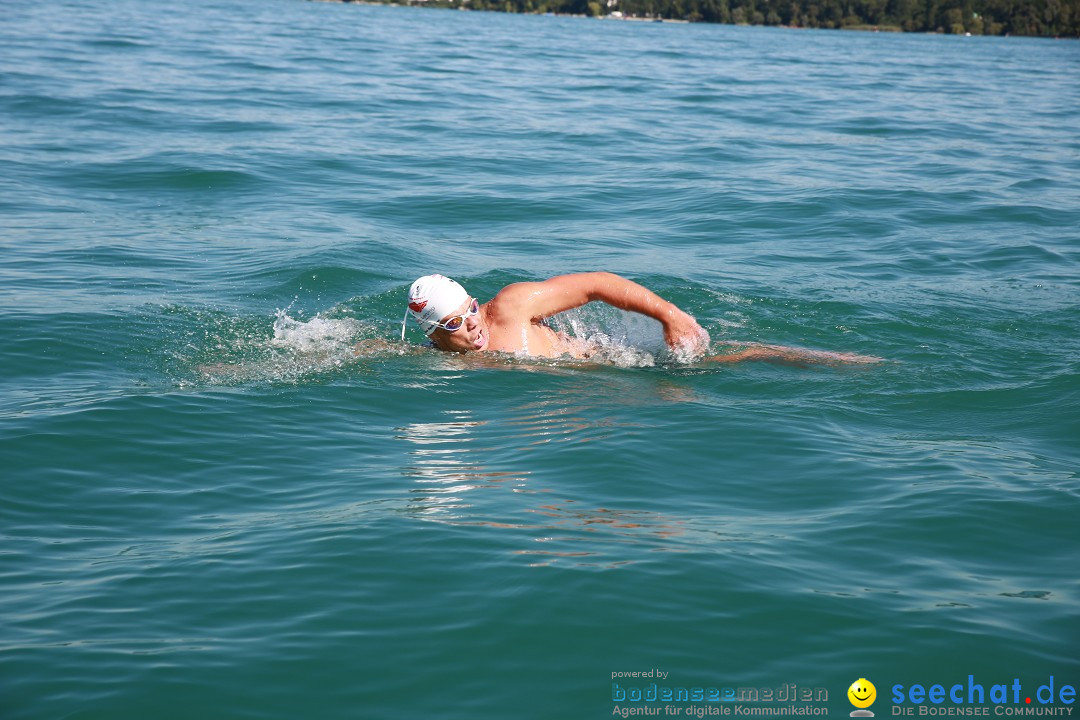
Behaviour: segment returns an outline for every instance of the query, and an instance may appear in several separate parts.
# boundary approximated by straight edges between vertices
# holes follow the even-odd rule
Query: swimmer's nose
[[[479,324],[479,315],[472,315],[466,319],[466,325],[467,329],[471,331],[477,328]]]

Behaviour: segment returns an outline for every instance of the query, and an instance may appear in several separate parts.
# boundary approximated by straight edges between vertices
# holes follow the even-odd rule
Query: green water
[[[847,686],[860,677],[877,684],[876,717],[893,716],[893,685],[1020,684],[1036,709],[1076,707],[1036,697],[1040,684],[1079,685],[1080,228],[1080,44],[1026,39],[906,36],[640,23],[270,0],[189,2],[6,2],[0,34],[0,416],[0,718],[606,718],[619,706],[664,708],[665,702],[615,700],[627,687],[824,687],[829,717],[848,717]],[[408,285],[418,274],[445,272],[484,300],[508,283],[601,268],[636,279],[696,315],[715,344],[757,342],[884,356],[883,365],[840,368],[672,364],[651,321],[592,305],[553,321],[609,344],[602,363],[449,356],[396,341]],[[354,342],[387,339],[390,348],[355,358]],[[611,677],[656,668],[666,679]],[[688,702],[665,703],[688,718]]]

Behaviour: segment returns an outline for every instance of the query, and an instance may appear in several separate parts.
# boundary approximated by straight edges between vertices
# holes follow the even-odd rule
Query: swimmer
[[[787,364],[875,362],[880,358],[760,345],[734,353],[703,357],[709,348],[709,335],[690,315],[641,285],[610,272],[591,272],[557,276],[541,282],[521,282],[506,286],[490,300],[482,304],[455,281],[438,274],[423,276],[413,283],[409,292],[407,310],[402,322],[402,341],[405,336],[405,324],[410,314],[436,348],[449,352],[503,352],[542,357],[589,357],[588,344],[551,329],[544,320],[558,313],[596,301],[653,318],[661,323],[666,343],[673,351],[708,362],[772,361]]]

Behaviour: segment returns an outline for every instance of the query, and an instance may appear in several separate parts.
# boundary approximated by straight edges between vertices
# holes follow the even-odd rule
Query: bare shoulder
[[[492,300],[492,302],[498,301],[506,304],[521,302],[538,292],[542,292],[549,281],[540,281],[538,282],[519,282],[510,284],[502,288],[495,296]]]
[[[489,316],[503,320],[514,320],[524,318],[532,319],[533,311],[533,306],[538,295],[544,293],[546,282],[519,282],[505,286],[487,303]]]
[[[491,302],[489,312],[500,317],[526,318],[534,322],[566,310],[583,305],[594,299],[604,299],[602,291],[614,281],[622,280],[611,273],[596,272],[561,275],[543,281],[514,283],[503,288]]]

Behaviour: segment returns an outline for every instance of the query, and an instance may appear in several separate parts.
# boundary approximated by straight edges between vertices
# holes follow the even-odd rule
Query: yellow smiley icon
[[[874,685],[864,678],[860,678],[851,685],[848,690],[848,697],[851,703],[857,708],[866,708],[873,704],[876,698],[876,689]]]

